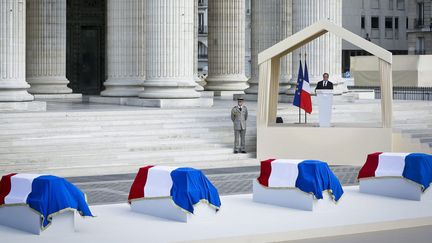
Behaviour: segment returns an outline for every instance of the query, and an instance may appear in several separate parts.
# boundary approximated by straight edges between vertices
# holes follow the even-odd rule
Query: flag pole
[[[299,124],[301,124],[301,109],[299,106]]]
[[[307,124],[307,112],[305,112],[305,124]],[[306,66],[306,61],[307,53],[306,52],[304,53],[305,59],[305,64]]]
[[[301,109],[299,106],[299,124],[301,124]],[[301,61],[301,55],[302,57],[301,51],[299,54],[300,59]],[[297,88],[298,90],[298,87]]]

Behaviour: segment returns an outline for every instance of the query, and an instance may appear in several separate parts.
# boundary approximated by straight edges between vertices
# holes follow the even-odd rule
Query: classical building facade
[[[208,57],[208,72],[207,83],[204,88],[217,94],[246,92],[255,95],[258,83],[256,65],[256,57],[258,52],[322,18],[329,19],[342,26],[341,15],[342,7],[341,0],[302,0],[224,0],[216,1],[194,0],[126,0],[122,1],[116,0],[1,0],[0,8],[0,102],[32,101],[34,94],[54,95],[76,93],[116,97],[137,97],[145,99],[198,99],[203,88],[197,85],[198,68],[204,69],[200,61]],[[332,35],[311,43],[299,50],[296,55],[286,57],[282,63],[281,84],[281,93],[291,94],[295,78],[300,53],[306,54],[312,83],[318,81],[323,72],[332,72],[335,81],[339,84],[341,53],[341,41]],[[250,46],[252,56],[250,73],[247,58]],[[208,19],[201,16],[208,11]],[[208,34],[208,41],[200,37]],[[251,30],[251,40],[247,39]]]

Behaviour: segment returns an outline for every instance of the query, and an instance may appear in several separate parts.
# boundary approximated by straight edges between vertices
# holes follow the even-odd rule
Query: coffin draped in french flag
[[[368,155],[366,162],[359,172],[358,178],[359,180],[369,178],[392,177],[399,177],[407,179],[421,185],[423,191],[427,189],[432,182],[432,155],[417,153],[389,153],[377,152]]]
[[[128,201],[130,203],[135,200],[162,198],[171,198],[176,205],[188,212],[193,213],[194,211],[194,205],[203,201],[214,207],[218,211],[221,205],[220,197],[217,190],[204,174],[202,171],[191,168],[182,167],[160,166],[145,166],[147,167],[140,168],[131,187]]]
[[[66,210],[76,210],[82,216],[93,216],[87,204],[85,194],[78,189],[78,188],[63,178],[50,175],[26,174],[14,174],[3,175],[0,182],[0,207],[7,206],[16,206],[27,205],[40,215],[42,219],[41,229],[44,229],[50,225],[53,216]]]
[[[338,201],[342,196],[344,192],[339,181],[330,169],[327,163],[321,161],[311,160],[298,160],[276,159],[270,159],[261,162],[261,173],[257,180],[262,186],[272,188],[296,188],[306,193],[311,193],[318,199],[323,199],[323,191],[328,190],[332,195],[333,200]]]

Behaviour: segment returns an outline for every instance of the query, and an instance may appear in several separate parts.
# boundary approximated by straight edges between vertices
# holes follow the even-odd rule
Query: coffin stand
[[[189,213],[182,209],[173,202],[171,198],[159,198],[157,199],[151,199],[135,200],[131,202],[131,207],[132,211],[170,220],[188,223],[189,222],[201,222],[215,217],[216,213],[215,208],[210,206],[206,203],[202,202],[199,203],[194,206],[194,214]]]
[[[396,198],[412,200],[416,201],[427,200],[432,200],[432,194],[428,188],[425,192],[422,192],[422,187],[418,184],[409,180],[402,178],[388,178],[382,177],[380,178],[376,178],[360,179],[360,192],[363,193]]]
[[[42,230],[41,228],[42,220],[39,214],[27,206],[8,206],[0,207],[0,224],[5,226],[34,234],[39,235],[41,234]],[[74,216],[74,211],[65,211],[53,217],[51,225],[43,231],[45,235],[46,234],[54,233],[57,234],[70,233],[75,231]]]
[[[268,188],[263,186],[256,181],[258,180],[253,180],[253,201],[255,202],[297,209],[308,211],[319,210],[320,208],[331,207],[336,206],[328,192],[323,192],[323,200],[317,200],[313,194],[309,194],[299,190],[295,188],[285,188],[281,189],[277,188]]]

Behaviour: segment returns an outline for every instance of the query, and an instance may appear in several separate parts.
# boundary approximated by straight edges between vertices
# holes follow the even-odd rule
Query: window
[[[374,29],[379,29],[379,17],[371,17],[371,27]]]
[[[374,39],[379,39],[380,37],[380,31],[379,26],[380,28],[379,21],[379,17],[375,16],[376,17],[371,17],[371,33],[370,37]]]
[[[393,17],[385,17],[385,38],[390,39],[394,38],[393,37]]]
[[[392,29],[393,27],[393,18],[391,17],[386,17],[385,20],[385,28],[388,29]]]
[[[406,29],[409,29],[409,19],[407,16],[406,21]]]
[[[206,33],[205,28],[204,17],[204,13],[199,13],[198,16],[198,30],[200,34],[204,34]]]
[[[405,10],[405,0],[397,0],[397,9],[400,10]]]
[[[371,8],[374,9],[379,9],[380,7],[380,0],[371,0]]]
[[[417,3],[417,21],[416,26],[421,28],[424,24],[424,2],[420,2],[422,3]]]
[[[389,10],[393,10],[394,8],[394,1],[393,0],[389,0]]]
[[[425,37],[417,37],[416,45],[416,49],[415,54],[425,54],[424,38]]]
[[[365,20],[365,16],[361,16],[361,29],[365,29],[366,24]]]

